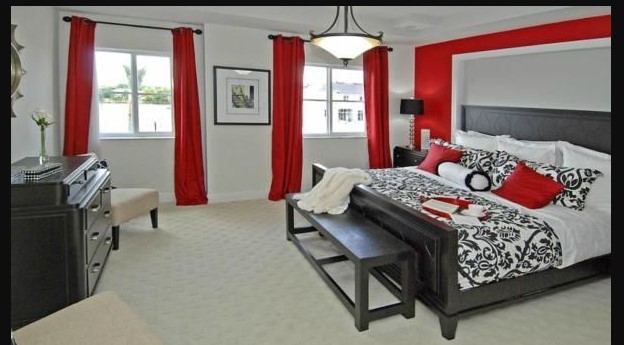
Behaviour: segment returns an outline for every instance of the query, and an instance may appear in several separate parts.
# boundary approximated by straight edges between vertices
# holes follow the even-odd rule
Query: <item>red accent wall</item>
[[[450,139],[451,109],[452,54],[457,54],[560,42],[611,37],[611,15],[606,15],[524,28],[448,41],[415,48],[415,75],[414,82],[415,98],[424,99],[425,113],[421,116],[416,116],[415,143],[420,144],[420,128],[431,128],[431,138],[442,138],[448,141]]]

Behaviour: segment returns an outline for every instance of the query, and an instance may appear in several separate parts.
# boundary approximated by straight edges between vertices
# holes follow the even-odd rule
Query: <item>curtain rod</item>
[[[274,40],[273,39],[277,38],[277,36],[272,34],[270,34],[268,35],[268,39]],[[391,52],[393,51],[393,48],[392,47],[388,47],[388,51]],[[301,39],[305,42],[308,42],[309,44],[310,40],[303,39]]]
[[[102,21],[96,21],[89,19],[88,18],[89,21],[94,22],[100,24],[105,24],[123,26],[141,28],[155,29],[162,30],[166,30],[170,31],[174,29],[170,28],[153,26],[149,26],[132,24],[119,23]],[[61,19],[66,22],[71,22],[71,17],[69,16],[65,16]],[[198,35],[202,34],[202,30],[196,29],[192,31]]]
[[[277,35],[270,34],[269,33],[268,38],[272,40],[278,37]],[[309,43],[310,41],[311,40],[302,39],[302,41]],[[285,39],[289,39],[289,37],[284,37]]]

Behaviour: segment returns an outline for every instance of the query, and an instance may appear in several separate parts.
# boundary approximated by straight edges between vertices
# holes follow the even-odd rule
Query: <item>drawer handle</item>
[[[100,272],[101,268],[101,264],[99,263],[95,263],[92,268],[91,272],[93,273],[97,273]]]
[[[97,241],[99,238],[100,233],[99,232],[95,232],[91,237],[91,241]]]
[[[105,211],[103,216],[106,218],[110,218],[111,211]]]
[[[93,212],[98,212],[100,210],[101,206],[102,205],[92,205],[94,206],[90,206],[90,211]]]
[[[110,245],[112,243],[112,239],[111,237],[107,237],[105,240],[105,245]]]
[[[70,184],[74,185],[76,184],[80,185],[84,184],[84,180],[77,180],[79,181],[75,181]]]

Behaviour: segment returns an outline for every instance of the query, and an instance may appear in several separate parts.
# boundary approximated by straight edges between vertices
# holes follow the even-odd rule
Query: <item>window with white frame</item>
[[[365,125],[363,79],[363,71],[358,69],[350,69],[334,67],[305,65],[304,72],[303,107],[303,135],[308,136],[365,136],[366,129]]]
[[[99,128],[101,137],[140,137],[173,136],[171,57],[163,54],[131,51],[113,51],[97,50],[96,55],[96,66],[98,90],[99,112]]]

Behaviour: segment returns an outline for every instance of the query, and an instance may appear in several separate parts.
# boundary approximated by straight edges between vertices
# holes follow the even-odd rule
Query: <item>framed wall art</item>
[[[214,125],[271,125],[270,98],[271,93],[270,86],[270,71],[266,70],[237,67],[213,66],[214,82]]]

